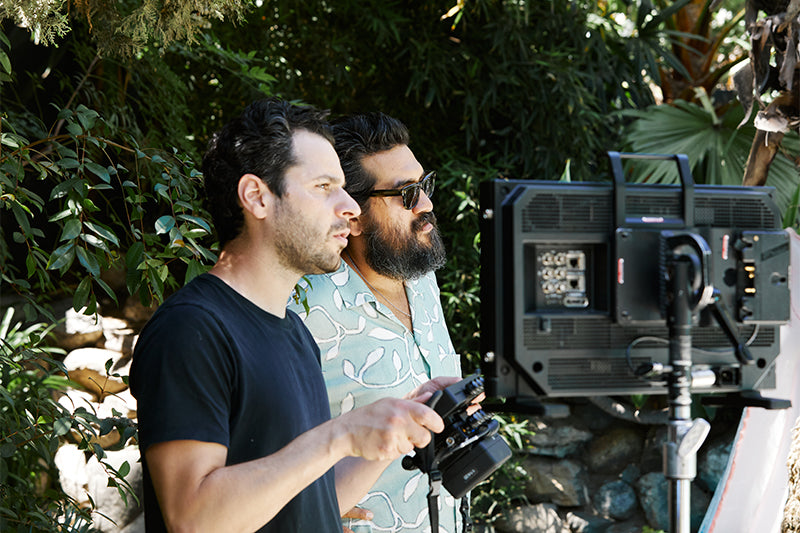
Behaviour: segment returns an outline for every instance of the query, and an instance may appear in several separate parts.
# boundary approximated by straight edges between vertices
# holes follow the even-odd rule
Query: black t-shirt
[[[139,443],[144,465],[144,501],[147,532],[166,531],[144,458],[148,446],[159,442],[187,439],[219,443],[228,447],[227,465],[245,462],[275,453],[302,433],[330,419],[329,405],[320,367],[318,347],[302,321],[291,311],[282,319],[266,312],[239,294],[214,275],[205,274],[195,279],[167,300],[157,311],[142,331],[135,349],[130,375],[130,388],[138,403]],[[332,468],[287,504],[260,532],[341,532],[333,473]]]

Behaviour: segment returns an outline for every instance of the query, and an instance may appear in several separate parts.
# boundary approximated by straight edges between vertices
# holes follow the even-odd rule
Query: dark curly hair
[[[260,177],[274,194],[281,198],[285,190],[284,177],[286,170],[296,162],[293,147],[293,134],[298,130],[304,130],[321,135],[333,144],[333,137],[330,126],[327,121],[328,111],[308,106],[301,106],[276,98],[269,98],[253,102],[237,117],[229,122],[210,139],[202,164],[205,190],[205,205],[212,217],[221,249],[240,233],[244,220],[243,212],[238,199],[238,183],[241,176],[250,173]]]
[[[362,213],[366,212],[370,192],[373,190],[376,178],[362,167],[362,159],[366,156],[391,149],[400,145],[408,145],[410,140],[408,129],[402,122],[381,112],[368,112],[370,113],[355,114],[338,119],[332,123],[336,151],[339,157],[346,180],[345,190],[354,198],[361,208]]]

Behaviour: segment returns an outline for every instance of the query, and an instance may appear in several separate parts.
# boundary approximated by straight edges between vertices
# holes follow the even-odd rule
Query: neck
[[[369,266],[364,256],[355,250],[351,250],[351,247],[347,247],[342,254],[342,259],[357,272],[360,277],[368,284],[373,291],[376,289],[382,293],[388,295],[396,295],[400,293],[405,297],[405,289],[404,282],[378,273]]]
[[[286,305],[292,291],[300,276],[282,266],[274,255],[263,253],[259,255],[252,252],[254,248],[244,243],[230,242],[222,251],[217,262],[209,272],[222,280],[234,290],[264,310],[276,316],[281,317],[285,316]]]
[[[361,277],[378,301],[390,308],[396,317],[410,332],[413,328],[411,310],[405,291],[405,287],[403,282],[379,274],[369,267],[363,257],[359,260],[353,257],[349,251],[345,250],[342,255],[343,260]],[[376,286],[377,282],[381,286]]]

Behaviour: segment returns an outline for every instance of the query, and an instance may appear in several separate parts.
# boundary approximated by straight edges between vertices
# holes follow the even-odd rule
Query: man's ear
[[[363,230],[361,222],[361,216],[349,219],[349,223],[350,235],[352,237],[358,236],[363,233]]]
[[[272,200],[274,196],[264,181],[254,174],[245,174],[240,179],[238,185],[238,197],[243,209],[251,214],[258,219],[263,219],[269,214]]]

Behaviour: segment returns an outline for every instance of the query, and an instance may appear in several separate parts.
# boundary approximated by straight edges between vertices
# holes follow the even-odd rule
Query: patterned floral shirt
[[[378,302],[364,281],[342,260],[339,269],[333,273],[305,277],[300,284],[306,291],[308,314],[303,306],[292,301],[289,307],[299,314],[310,330],[320,348],[323,374],[327,385],[332,417],[386,397],[402,397],[435,376],[461,376],[460,357],[454,350],[445,322],[435,275],[431,273],[419,279],[406,283],[406,291],[412,315],[413,332],[409,331],[395,315],[392,309]],[[344,521],[355,533],[384,532],[421,532],[431,530],[427,502],[428,478],[418,470],[405,471],[398,460],[388,467],[359,505],[372,511],[375,517],[370,521]],[[440,532],[457,533],[462,529],[458,502],[442,487],[439,498]]]

